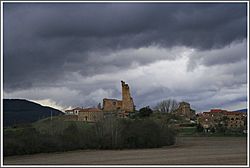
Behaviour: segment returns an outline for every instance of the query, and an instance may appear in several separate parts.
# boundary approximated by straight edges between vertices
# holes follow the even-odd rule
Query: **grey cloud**
[[[69,105],[94,104],[101,100],[100,97],[107,96],[115,98],[120,98],[120,84],[114,83],[122,79],[129,80],[135,89],[134,94],[135,100],[138,106],[151,104],[166,97],[172,97],[195,102],[201,98],[205,99],[200,93],[211,96],[223,87],[231,88],[240,86],[246,82],[246,7],[246,3],[150,3],[146,4],[140,3],[80,3],[74,4],[52,3],[4,3],[4,90],[6,94],[19,97],[27,94],[30,99],[46,98],[46,88],[50,88],[51,93],[49,97],[61,104]],[[189,63],[188,70],[193,70],[188,73],[196,72],[201,65],[208,67],[219,67],[213,73],[219,71],[222,79],[205,90],[201,84],[205,85],[207,81],[200,77],[194,85],[182,90],[177,90],[170,87],[158,85],[154,86],[145,84],[144,79],[145,88],[141,89],[141,80],[145,74],[137,77],[136,72],[129,77],[124,71],[148,66],[156,62],[167,60],[171,61],[182,59],[181,53],[194,48],[194,53],[188,55]],[[34,96],[35,92],[27,93],[33,89],[37,90],[44,89],[40,94]],[[61,88],[69,96],[63,97],[57,88]],[[201,103],[202,108],[208,105]],[[202,87],[195,91],[194,87]],[[177,82],[178,87],[184,87]],[[93,97],[98,100],[86,98]],[[168,79],[167,83],[173,79]]]
[[[129,83],[133,98],[138,109],[149,104],[152,108],[157,102],[167,98],[173,98],[179,101],[186,101],[190,102],[193,108],[198,111],[215,107],[226,108],[228,105],[246,101],[246,80],[239,78],[240,71],[242,71],[239,67],[243,66],[245,61],[241,61],[236,64],[232,64],[225,66],[222,65],[218,68],[215,66],[208,68],[199,75],[200,71],[197,67],[193,72],[177,73],[178,79],[174,78],[175,74],[168,74],[163,78],[161,78],[156,70],[160,67],[156,64],[144,68],[144,74],[137,73],[139,67],[126,76],[122,72],[110,73],[105,74],[101,78],[97,75],[85,80],[77,77],[79,76],[72,76],[68,78],[69,80],[63,82],[58,86],[32,88],[11,93],[5,93],[5,96],[10,97],[25,97],[33,100],[36,99],[44,99],[49,98],[64,106],[91,106],[101,102],[104,97],[121,99],[121,88],[119,80],[121,77]],[[152,81],[152,76],[148,76],[149,70],[155,78],[156,82]],[[246,70],[241,76],[246,76]],[[182,71],[185,67],[177,69]],[[235,77],[232,72],[237,72]],[[163,74],[168,70],[164,69]],[[171,65],[173,69],[176,65]],[[131,76],[136,73],[135,77]],[[175,84],[171,85],[170,81]],[[160,83],[156,81],[162,81]]]
[[[226,48],[215,49],[211,51],[197,51],[193,53],[190,57],[190,60],[188,70],[192,70],[194,68],[199,64],[201,64],[207,66],[217,65],[224,64],[228,64],[237,62],[242,60],[246,60],[247,58],[247,44],[246,40],[241,41],[243,42],[232,43],[232,44],[225,47]],[[247,64],[246,66],[245,64],[245,70],[246,68]]]
[[[202,3],[192,4],[178,4],[174,3],[158,4],[131,4],[127,3],[121,4],[110,3],[92,4],[81,3],[73,4],[37,4],[33,3],[13,4],[4,3],[4,86],[7,90],[21,87],[28,88],[36,81],[40,82],[45,81],[51,82],[60,80],[65,75],[66,71],[78,71],[77,69],[68,65],[82,64],[82,73],[86,72],[90,75],[103,72],[99,65],[94,63],[87,65],[88,59],[98,59],[105,56],[105,52],[111,52],[123,49],[145,47],[156,45],[162,47],[185,46],[204,50],[223,47],[237,40],[246,38],[246,4],[240,3],[229,4],[225,3],[217,4]],[[117,66],[109,65],[103,69],[117,70]],[[99,51],[99,54],[90,57],[89,53]],[[130,66],[131,62],[126,65]]]

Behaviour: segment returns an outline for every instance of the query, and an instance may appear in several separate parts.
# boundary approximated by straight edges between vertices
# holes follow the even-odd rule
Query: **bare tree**
[[[154,110],[160,112],[164,113],[168,113],[172,112],[177,109],[179,104],[176,100],[172,99],[168,99],[164,100],[158,103],[157,104],[154,108]]]

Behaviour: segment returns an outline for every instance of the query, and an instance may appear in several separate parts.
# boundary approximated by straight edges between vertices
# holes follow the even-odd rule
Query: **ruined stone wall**
[[[107,98],[103,99],[103,111],[107,112],[116,111],[122,108],[122,102],[121,100],[111,99],[105,99]]]

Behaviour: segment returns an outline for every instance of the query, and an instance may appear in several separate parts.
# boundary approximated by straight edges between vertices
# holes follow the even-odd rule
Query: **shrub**
[[[149,117],[153,112],[153,110],[148,106],[144,107],[139,110],[139,117]]]
[[[32,127],[19,128],[15,129],[9,129],[4,131],[4,156],[12,155],[31,154],[33,153],[46,152],[65,151],[79,149],[112,149],[135,148],[145,148],[160,147],[166,145],[172,145],[175,141],[175,131],[167,126],[160,124],[154,120],[149,118],[137,119],[117,119],[111,117],[94,124],[78,124],[74,122],[70,124],[61,131],[51,134],[50,131],[44,131],[40,132],[36,129]]]

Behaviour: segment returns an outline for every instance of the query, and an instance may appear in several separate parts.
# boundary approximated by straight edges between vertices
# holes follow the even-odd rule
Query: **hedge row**
[[[159,124],[153,120],[149,119],[138,119],[134,120],[124,119],[117,119],[109,118],[101,122],[93,124],[87,127],[79,128],[76,123],[73,123],[63,130],[63,132],[50,134],[48,133],[40,132],[32,126],[19,129],[9,129],[4,131],[4,155],[7,156],[11,155],[34,154],[32,153],[51,152],[66,151],[78,149],[113,149],[136,148],[148,148],[159,147],[175,144],[175,132],[170,128]]]

